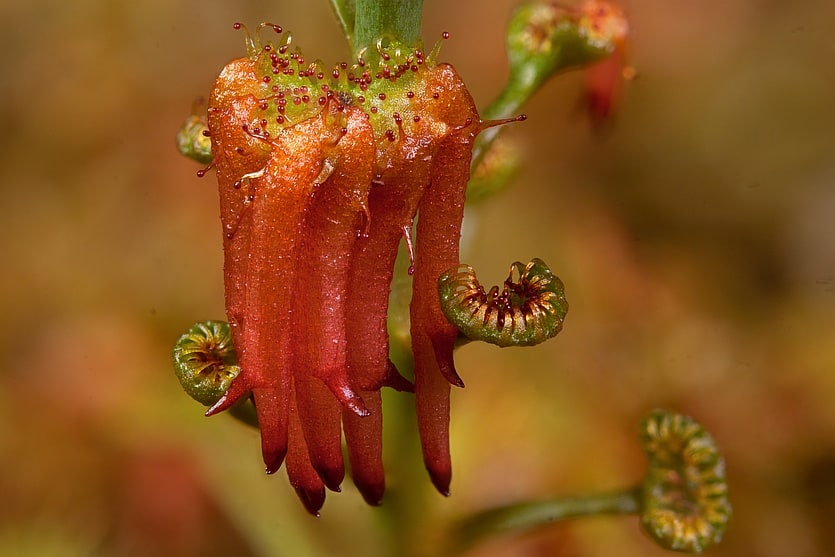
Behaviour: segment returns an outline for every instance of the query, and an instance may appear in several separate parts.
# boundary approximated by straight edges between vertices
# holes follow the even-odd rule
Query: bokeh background
[[[468,387],[453,394],[452,445],[455,473],[450,500],[433,493],[418,461],[406,394],[387,398],[389,494],[381,510],[366,508],[348,480],[342,494],[330,496],[320,520],[305,515],[284,478],[263,476],[256,433],[226,416],[204,420],[201,408],[180,391],[168,361],[172,344],[195,320],[224,317],[217,196],[213,177],[196,178],[197,166],[176,153],[173,137],[196,97],[205,96],[222,65],[244,53],[243,37],[231,23],[273,21],[291,30],[308,57],[337,62],[347,54],[326,0],[112,2],[81,0],[0,3],[0,218],[2,223],[0,305],[0,556],[243,556],[440,555],[449,524],[469,511],[520,500],[618,489],[639,482],[646,465],[636,439],[636,423],[647,410],[661,406],[690,414],[706,425],[726,454],[735,517],[717,555],[816,557],[835,554],[835,109],[835,5],[830,2],[623,0],[633,25],[630,58],[639,76],[625,86],[613,118],[595,127],[583,108],[583,75],[567,74],[546,85],[526,108],[529,119],[507,131],[526,156],[513,186],[469,208],[463,256],[489,285],[502,282],[511,261],[542,257],[563,278],[572,308],[559,338],[535,348],[513,350],[470,344],[458,352],[458,368]],[[448,29],[442,57],[454,63],[482,107],[498,93],[507,75],[502,32],[514,0],[441,2],[426,0],[424,36],[429,44]],[[604,517],[554,525],[529,534],[501,536],[470,552],[474,556],[665,556],[640,532],[635,517]]]

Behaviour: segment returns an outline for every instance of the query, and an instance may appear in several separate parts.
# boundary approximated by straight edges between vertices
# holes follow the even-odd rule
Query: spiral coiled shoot
[[[240,371],[232,344],[231,334],[228,323],[221,321],[198,322],[177,340],[173,352],[173,356],[175,373],[185,392],[195,400],[206,406],[210,406],[217,402],[226,391],[233,380]]]
[[[182,155],[203,164],[209,164],[213,160],[211,140],[208,133],[208,128],[205,116],[198,115],[196,111],[186,119],[176,135],[176,142],[178,150]]]
[[[721,541],[731,514],[724,462],[712,437],[701,425],[688,416],[654,409],[641,423],[641,443],[649,459],[649,469],[643,483],[641,521],[642,528],[663,547],[678,551],[699,553]]]
[[[714,441],[701,425],[689,417],[669,411],[653,410],[641,421],[640,432],[641,444],[649,459],[649,467],[642,483],[636,487],[616,492],[525,502],[480,511],[465,518],[454,531],[453,546],[457,553],[488,537],[502,532],[528,530],[558,521],[589,516],[638,514],[643,529],[653,540],[665,549],[691,553],[701,553],[721,541],[731,514],[723,459]]]
[[[463,335],[472,340],[481,340],[501,347],[516,346],[532,346],[551,338],[560,332],[568,307],[562,282],[541,259],[535,258],[528,263],[514,262],[501,290],[495,285],[487,292],[477,279],[473,268],[468,265],[460,265],[442,274],[438,281],[438,289],[442,311],[449,321],[456,326]]]

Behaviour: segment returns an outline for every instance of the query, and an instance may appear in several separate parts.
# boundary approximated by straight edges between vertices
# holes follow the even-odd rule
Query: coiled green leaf
[[[643,509],[641,515],[641,523],[644,530],[663,547],[677,551],[700,553],[721,541],[731,514],[723,459],[713,439],[701,425],[689,417],[655,409],[641,423],[641,442],[649,458],[649,469],[643,485]]]
[[[195,400],[206,406],[211,406],[221,398],[240,371],[232,344],[229,325],[222,321],[207,321],[197,323],[178,339],[173,350],[174,369],[184,391]]]
[[[183,155],[202,164],[209,164],[213,160],[211,139],[208,135],[208,127],[205,118],[197,115],[191,115],[185,121],[177,133],[176,140],[178,151]]]
[[[442,310],[447,318],[469,339],[483,341],[503,347],[536,345],[556,335],[561,330],[568,308],[562,281],[556,277],[542,260],[535,258],[526,265],[520,262],[514,262],[501,291],[495,285],[487,293],[477,279],[473,268],[468,265],[461,265],[442,274],[438,282],[438,288]]]

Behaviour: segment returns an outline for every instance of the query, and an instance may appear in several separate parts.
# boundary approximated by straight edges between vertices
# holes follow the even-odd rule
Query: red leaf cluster
[[[336,66],[327,81],[315,65],[306,65],[301,54],[270,44],[228,64],[217,79],[210,98],[208,121],[220,196],[227,314],[241,371],[226,394],[208,413],[215,414],[251,395],[258,413],[263,457],[269,474],[285,463],[290,480],[306,508],[316,515],[324,502],[325,487],[338,492],[345,473],[340,438],[344,429],[354,481],[368,503],[379,504],[386,486],[382,462],[382,414],[380,390],[384,385],[407,391],[413,387],[390,363],[386,320],[390,287],[398,246],[417,216],[411,325],[418,421],[426,466],[437,489],[447,494],[451,476],[448,436],[450,383],[463,386],[453,366],[452,349],[458,332],[441,313],[436,286],[440,273],[459,264],[458,244],[473,141],[482,126],[472,99],[453,67],[424,59],[419,50],[393,59],[382,53],[375,71],[361,59],[354,67]]]

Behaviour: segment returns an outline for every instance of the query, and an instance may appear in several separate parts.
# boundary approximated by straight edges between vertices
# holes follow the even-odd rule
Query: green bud
[[[624,39],[627,31],[626,22],[620,11],[605,3],[594,0],[584,4],[577,10],[569,10],[550,3],[535,2],[521,5],[513,15],[508,28],[507,47],[511,68],[511,82],[516,81],[524,89],[534,89],[555,73],[595,62],[611,54],[617,42]]]
[[[207,321],[193,325],[176,343],[173,352],[174,369],[184,391],[195,400],[206,406],[214,405],[224,394],[240,371],[232,344],[229,325],[221,321]]]
[[[213,158],[211,140],[208,135],[208,127],[205,118],[195,115],[191,115],[185,121],[176,136],[177,148],[181,154],[202,164],[210,164]]]
[[[700,553],[721,541],[731,515],[724,461],[712,437],[701,425],[689,417],[656,409],[644,419],[641,426],[641,442],[649,460],[649,470],[643,484],[641,523],[644,530],[664,548],[683,552]]]

